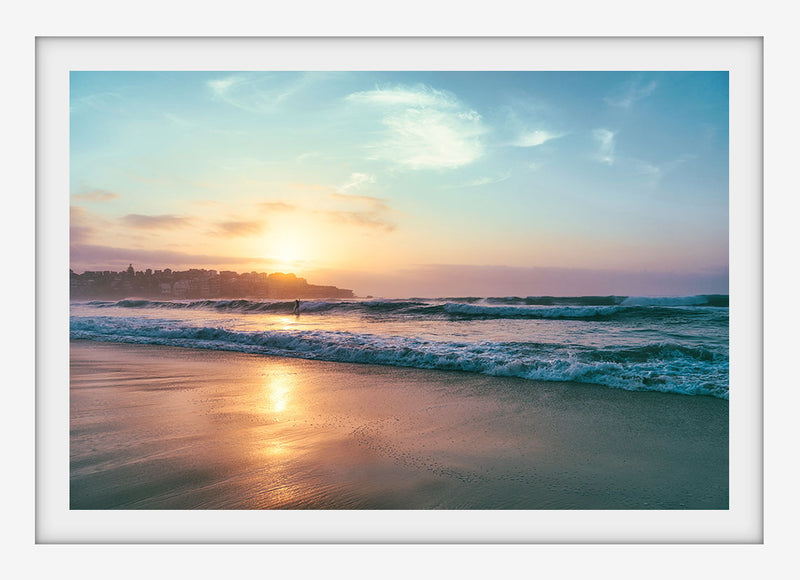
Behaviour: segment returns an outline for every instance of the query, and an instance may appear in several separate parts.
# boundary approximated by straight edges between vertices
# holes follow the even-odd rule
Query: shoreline
[[[713,397],[630,391],[580,383],[556,383],[454,372],[336,362],[161,346],[70,340],[70,509],[728,509],[728,401]]]

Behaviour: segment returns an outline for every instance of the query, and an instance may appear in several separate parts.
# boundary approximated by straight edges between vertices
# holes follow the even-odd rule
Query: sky
[[[365,296],[685,295],[728,292],[728,72],[233,72],[72,72],[70,78],[70,266],[74,271],[173,268],[295,273],[313,284],[332,284]]]

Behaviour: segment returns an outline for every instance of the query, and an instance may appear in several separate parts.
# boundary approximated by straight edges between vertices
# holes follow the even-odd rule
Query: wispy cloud
[[[534,130],[521,133],[513,143],[513,145],[520,147],[534,147],[539,146],[547,142],[564,136],[564,133],[556,133],[544,130]]]
[[[336,200],[350,202],[363,202],[378,210],[389,210],[386,200],[371,196],[336,193],[332,193],[330,197]]]
[[[662,176],[662,169],[657,165],[647,162],[640,162],[636,164],[639,174],[643,176],[648,185],[652,187],[658,184]]]
[[[213,98],[230,105],[254,113],[271,113],[311,83],[314,76],[303,73],[281,72],[267,74],[237,73],[207,81],[207,86]]]
[[[663,178],[694,158],[692,155],[682,155],[675,159],[658,164],[646,161],[638,160],[632,160],[632,161],[637,172],[644,177],[649,186],[656,186]]]
[[[70,113],[75,114],[90,111],[119,113],[124,111],[122,95],[116,92],[99,92],[97,93],[89,94],[78,97],[70,98]]]
[[[392,231],[396,228],[396,224],[381,216],[379,212],[373,211],[344,211],[328,210],[324,211],[314,212],[323,215],[334,222],[341,223],[345,223],[375,229],[387,231]]]
[[[84,208],[77,206],[70,206],[70,240],[71,244],[85,243],[90,240],[95,233],[95,229],[92,223],[94,221],[91,214]]]
[[[171,123],[177,126],[185,129],[190,128],[196,127],[197,123],[184,118],[169,112],[165,112],[164,117]]]
[[[341,192],[346,192],[352,189],[358,189],[365,184],[375,183],[375,178],[371,175],[360,173],[352,173],[348,181],[336,189]]]
[[[630,108],[637,102],[653,93],[657,87],[656,81],[652,81],[646,82],[641,79],[634,79],[624,84],[614,93],[603,100],[610,106],[625,108]]]
[[[329,199],[335,201],[340,208],[316,212],[337,223],[345,223],[379,230],[392,231],[396,228],[396,224],[389,217],[392,212],[386,200],[372,196],[343,193],[339,190],[330,194]]]
[[[353,93],[348,96],[346,100],[392,107],[431,107],[439,109],[445,108],[456,109],[460,108],[460,103],[452,94],[422,85],[418,85],[414,87],[398,86],[387,88],[377,88],[373,90]]]
[[[495,176],[486,176],[475,179],[455,186],[453,187],[476,187],[498,183],[505,181],[510,178],[511,174],[510,172],[506,172]]]
[[[135,228],[148,229],[172,228],[187,226],[190,222],[189,218],[173,215],[155,215],[133,214],[129,214],[124,216],[120,219],[124,225]]]
[[[303,163],[308,160],[311,159],[322,157],[322,153],[315,151],[309,151],[311,152],[306,152],[298,155],[295,159],[295,163]]]
[[[229,237],[245,237],[261,233],[266,225],[261,221],[235,220],[216,221],[213,225],[213,233],[220,236]]]
[[[90,243],[109,231],[113,231],[118,225],[116,222],[99,213],[91,211],[81,206],[70,205],[70,244],[83,244]]]
[[[609,165],[613,165],[615,160],[615,141],[616,133],[607,129],[602,128],[593,130],[593,137],[599,143],[599,148],[596,156],[600,161]]]
[[[119,194],[116,193],[98,189],[78,194],[73,194],[72,197],[77,200],[95,202],[106,202],[120,198]]]
[[[422,85],[412,87],[398,86],[354,93],[347,97],[348,102],[373,108],[379,112],[384,129],[383,140],[370,146],[372,158],[392,161],[402,167],[414,170],[456,168],[472,163],[484,155],[484,147],[481,138],[488,130],[479,114],[462,103],[452,94]]]
[[[548,130],[547,126],[552,126],[553,117],[559,117],[553,108],[538,101],[526,100],[516,100],[511,104],[501,107],[503,118],[503,124],[502,129],[506,135],[504,144],[524,148],[540,146],[548,142],[565,136],[568,132]]]

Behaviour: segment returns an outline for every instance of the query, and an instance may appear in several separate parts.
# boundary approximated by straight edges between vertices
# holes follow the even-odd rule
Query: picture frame
[[[599,16],[591,14],[591,18],[583,18],[578,25],[565,25],[563,19],[544,18],[544,25],[541,20],[530,29],[531,34],[542,33],[546,26],[548,34],[590,34],[597,30],[597,23],[606,24],[604,32],[608,34],[631,34],[633,30],[641,30],[643,34],[653,35],[674,34],[701,34],[712,31],[723,35],[715,38],[724,38],[729,30],[748,31],[755,29],[760,33],[766,30],[767,36],[772,42],[770,64],[765,70],[774,74],[782,59],[789,53],[787,44],[792,45],[782,34],[783,28],[778,22],[778,10],[767,9],[753,20],[751,16],[738,12],[731,15],[727,25],[708,25],[710,13],[708,9],[698,9],[695,14],[698,18],[692,23],[677,12],[673,14],[666,14],[659,22],[646,25],[632,25],[630,20],[622,19],[623,25],[611,23],[611,15]],[[753,222],[746,226],[744,236],[737,238],[746,249],[746,256],[742,265],[736,256],[732,262],[732,271],[738,271],[739,280],[750,279],[747,283],[748,304],[744,307],[748,312],[745,332],[753,335],[744,340],[747,349],[754,353],[751,367],[744,375],[754,379],[761,379],[761,361],[759,361],[761,337],[761,311],[758,304],[761,294],[760,275],[763,270],[763,264],[761,264],[762,234],[759,221],[762,207],[762,197],[753,191],[760,191],[762,179],[758,169],[749,175],[749,181],[741,182],[738,178],[731,183],[742,189],[750,189],[749,195],[753,197],[740,209],[742,213],[752,214],[742,220]],[[58,334],[59,330],[66,327],[65,313],[58,314],[58,308],[45,310],[37,310],[37,339],[41,347],[38,351],[36,363],[37,367],[37,387],[53,380],[64,380],[57,369],[62,367],[64,363],[64,352],[58,348],[48,350],[52,346],[43,335]],[[30,523],[31,515],[26,504],[16,509],[14,521],[19,522],[18,528],[28,532],[28,536],[36,534],[36,548],[29,547],[25,540],[15,542],[15,544],[24,544],[18,559],[33,559],[32,554],[41,554],[43,547],[53,542],[75,544],[90,542],[96,529],[92,530],[83,529],[83,534],[65,534],[59,539],[39,534],[41,521],[52,516],[53,512],[47,513],[51,508],[58,512],[58,491],[50,498],[56,503],[36,502],[36,526]],[[43,288],[53,283],[54,278],[41,274],[43,267],[52,263],[53,255],[59,253],[57,246],[64,230],[63,224],[52,231],[44,228],[63,219],[63,215],[57,215],[53,222],[49,222],[46,215],[44,220],[37,220],[36,232],[38,245],[36,262],[37,274],[37,307],[52,299],[64,305],[64,292],[58,290],[59,282],[55,282],[56,290]],[[48,415],[53,409],[47,408],[44,417],[46,423],[42,426],[42,416],[37,413],[37,427],[41,427],[35,449],[33,442],[16,450],[12,456],[23,469],[27,468],[33,473],[33,452],[52,445],[58,446],[59,432],[63,438],[65,417],[58,418],[51,424],[47,420],[58,414]],[[749,456],[760,456],[764,423],[771,425],[772,441],[782,438],[778,435],[787,423],[789,404],[780,410],[771,405],[763,423],[756,422],[752,429],[748,430],[740,436],[746,440],[746,452]],[[762,549],[757,551],[747,550],[735,552],[729,549],[708,551],[715,556],[728,557],[724,566],[731,568],[743,560],[748,561],[759,558],[777,558],[787,554],[784,544],[773,539],[768,550]],[[123,36],[137,30],[145,30],[151,34],[161,34],[170,33],[162,25],[144,25],[144,16],[133,17],[125,23],[112,26],[108,29],[113,35],[121,32]],[[11,234],[28,240],[33,237],[33,228],[29,227],[29,232],[25,228],[33,225],[33,217],[30,210],[33,209],[33,200],[23,199],[15,202],[15,208],[29,216],[28,220],[16,225],[10,230]],[[772,227],[771,248],[781,244],[775,241],[787,236],[784,232],[789,231],[789,217],[787,212],[781,217],[773,204],[768,225]],[[468,564],[475,562],[472,555],[475,551],[473,546],[453,546],[441,544],[435,547],[436,553],[443,558],[460,558]],[[487,19],[484,14],[479,25],[476,20],[471,26],[464,27],[477,34],[501,30],[506,34],[511,30],[511,34],[520,33],[520,26],[498,26],[491,18]],[[758,543],[763,542],[763,515],[760,510],[761,506],[757,504],[751,511],[749,520],[755,530],[747,539],[731,540],[735,542]],[[12,38],[13,45],[30,51],[31,28],[35,30],[34,34],[40,33],[43,27],[29,24],[38,20],[29,15],[25,20],[27,25],[22,27],[23,31]],[[10,266],[33,277],[33,246],[26,251],[15,252]],[[779,501],[766,502],[769,513],[778,517],[772,518],[775,533],[772,537],[786,537],[788,533],[787,516],[778,516],[778,512],[784,512],[775,506]],[[760,496],[762,491],[761,482],[761,470],[757,468],[764,463],[756,459],[755,464],[756,468],[753,473],[745,473],[746,495]],[[575,550],[585,554],[590,553],[594,556],[591,565],[594,567],[603,563],[610,565],[618,556],[618,552],[609,550],[601,553],[584,546],[577,545]],[[329,28],[318,25],[303,29],[296,24],[286,26],[287,19],[282,19],[280,34],[300,33],[305,34],[324,34]],[[201,565],[209,563],[210,556],[204,556],[202,545],[191,547],[182,546],[174,548],[173,553],[181,558],[192,554]],[[49,29],[62,31],[68,28],[79,33],[100,29],[96,22],[94,28],[81,25],[77,16],[73,16]],[[323,552],[330,558],[326,565],[330,564],[334,565],[343,563],[353,556],[353,551],[346,546],[334,546],[338,549],[334,552],[330,550]],[[779,129],[778,112],[768,108],[764,114],[772,131],[770,134],[774,139],[777,133],[777,143],[786,137],[785,129]],[[762,144],[759,135],[744,131],[745,141],[738,144],[743,148],[748,150],[748,155],[758,156],[758,150]],[[774,467],[768,477],[769,489],[776,491],[779,495],[786,491],[786,484],[777,483],[776,479],[784,479],[774,474],[784,471],[788,474],[785,467],[776,466],[774,460],[769,464]],[[331,18],[328,22],[338,22],[340,28],[336,34],[363,34],[365,30],[345,20],[343,16]],[[21,164],[14,172],[16,181],[24,186],[31,180],[25,174],[26,170],[33,175],[33,158],[26,164]],[[385,25],[372,29],[379,33],[397,34],[400,30],[398,26],[408,26],[409,18],[399,18],[391,25]],[[564,555],[564,550],[553,550],[549,552],[540,549],[533,552],[544,562],[553,564]],[[21,141],[33,145],[33,134],[26,119],[15,120],[15,128],[21,129],[18,133],[26,137]],[[788,281],[787,275],[776,273],[774,268],[770,270],[774,275],[770,277],[772,290],[771,296],[784,292],[776,290],[775,286],[784,287],[783,281]],[[640,561],[654,557],[661,557],[662,552],[653,548],[643,548],[631,560]],[[17,489],[25,489],[23,497],[34,500],[33,477],[22,479]],[[33,110],[33,86],[27,91],[23,91],[16,103],[24,103],[23,109]],[[787,106],[784,96],[777,95],[773,84],[772,89],[768,89],[767,94],[771,103],[778,106],[778,111]],[[770,360],[774,363],[781,358],[780,353],[786,352],[786,345],[776,345],[778,339],[774,338],[768,345],[775,348]],[[14,70],[23,72],[20,77],[32,80],[33,72],[28,63],[23,61],[15,65]],[[778,184],[783,176],[783,170],[777,169],[782,163],[771,163],[773,174],[767,183]],[[769,376],[771,380],[781,377],[781,373],[786,370],[786,361],[773,366]],[[130,554],[130,550],[125,550],[109,548],[100,559],[114,558],[124,554]],[[30,393],[14,394],[14,401],[19,401],[23,406],[34,401],[34,395]],[[442,27],[435,31],[431,25],[419,25],[411,28],[417,33],[429,34],[441,31]],[[396,551],[378,547],[370,552],[372,558],[396,554]],[[700,542],[711,543],[725,543],[726,540],[717,536],[712,536],[695,539]],[[42,403],[42,397],[51,393],[37,389],[35,401],[38,405],[50,406],[50,402]],[[769,148],[770,160],[785,158],[785,153],[776,151],[777,147]],[[285,554],[294,555],[299,553],[296,546],[278,546]],[[605,536],[605,540],[595,540],[598,544],[625,540],[613,535]],[[69,554],[56,557],[58,561],[68,560],[72,557],[77,561],[76,550],[70,550]],[[771,321],[776,322],[776,308],[765,305],[761,305],[771,316]],[[107,527],[113,530],[120,524],[107,521],[100,526],[104,532]],[[11,422],[13,426],[24,431],[27,427],[24,420]],[[14,320],[21,322],[20,326],[24,327],[26,319],[23,312],[15,315]],[[40,212],[42,204],[48,202],[49,198],[37,197],[36,208]],[[215,27],[208,18],[203,30],[208,33]],[[760,408],[761,398],[761,390],[752,399]],[[42,368],[42,364],[53,365],[57,370],[51,372]],[[732,429],[738,427],[738,420],[732,412]],[[750,79],[755,85],[760,85],[760,75],[756,74],[754,79]],[[33,355],[31,351],[24,359],[33,365]],[[630,45],[635,45],[637,39],[642,37],[637,36],[624,39],[631,41]],[[640,543],[641,538],[627,538],[628,543]],[[739,233],[737,223],[731,222],[732,232]],[[778,257],[766,261],[767,265],[775,266]],[[185,536],[172,539],[176,542],[190,541]],[[734,108],[732,112],[732,128],[737,124]],[[29,327],[29,333],[25,335],[32,342],[33,327]],[[37,126],[40,127],[39,135],[44,134],[41,130],[42,120],[37,117]],[[418,521],[412,528],[418,529],[426,524]],[[764,37],[747,37],[762,43]],[[55,319],[45,319],[45,315],[55,313]],[[275,553],[275,549],[269,552],[264,547],[260,554]],[[36,453],[37,461],[47,460],[49,457],[41,457]],[[572,521],[572,528],[579,526],[582,522]],[[693,561],[698,558],[695,551],[693,556],[686,554]],[[274,34],[278,31],[273,27],[266,34]],[[38,476],[36,484],[46,487]],[[222,553],[231,554],[231,549],[225,550],[223,546]],[[685,55],[687,62],[691,62],[691,55]],[[244,26],[245,34],[253,29]],[[62,254],[61,259],[56,256],[55,263],[65,258]],[[212,565],[207,567],[212,570],[220,570]],[[567,41],[576,37],[569,36],[563,39]],[[42,490],[45,495],[54,490]],[[450,537],[449,542],[459,541],[455,538]],[[55,16],[42,19],[52,21]],[[224,543],[224,538],[220,537],[218,543]],[[44,256],[42,260],[37,259],[43,254],[51,254]],[[551,8],[546,15],[553,16]],[[54,460],[66,463],[64,458]],[[188,525],[192,525],[198,520],[192,520]],[[529,537],[528,540],[535,542],[535,538]],[[741,153],[743,149],[738,149],[736,155]],[[67,469],[62,465],[62,474]],[[757,497],[754,503],[761,504]],[[574,542],[582,542],[577,537]],[[491,543],[491,539],[487,537],[486,541]],[[464,34],[463,30],[455,34]],[[732,162],[738,157],[732,156]],[[782,81],[775,84],[782,86]],[[37,469],[37,476],[42,473]],[[36,494],[38,499],[43,494]],[[465,523],[457,520],[456,524]],[[583,567],[588,570],[588,563]],[[49,554],[53,555],[54,551],[50,550]],[[494,549],[493,554],[500,553]],[[772,19],[771,25],[766,23]],[[55,355],[52,360],[49,355]],[[63,440],[60,446],[63,450]],[[148,526],[142,526],[143,531]],[[56,279],[58,274],[53,273]],[[251,555],[250,562],[254,561]],[[59,404],[63,404],[63,398]]]
[[[720,512],[575,512],[490,512],[292,512],[268,511],[253,513],[223,511],[137,514],[126,511],[70,511],[65,505],[65,490],[54,484],[67,478],[60,458],[67,454],[67,441],[42,437],[37,471],[40,481],[38,537],[43,541],[194,542],[226,541],[243,542],[360,541],[407,542],[568,542],[647,541],[658,542],[737,541],[757,538],[759,517],[757,466],[759,462],[757,409],[761,408],[757,360],[751,344],[743,344],[742,337],[757,335],[758,316],[750,307],[757,300],[758,228],[751,220],[758,208],[759,160],[755,150],[740,156],[738,144],[758,142],[759,120],[748,116],[759,106],[760,42],[756,39],[290,39],[42,39],[37,42],[40,133],[38,227],[57,240],[66,237],[65,198],[68,121],[63,108],[68,96],[68,70],[372,70],[378,69],[515,70],[731,70],[731,228],[737,232],[731,239],[731,252],[746,268],[731,271],[731,308],[736,314],[731,325],[731,355],[740,372],[731,377],[731,464],[730,509]],[[64,297],[46,297],[38,303],[40,315],[53,330],[40,337],[40,352],[53,364],[42,371],[38,394],[39,425],[57,426],[55,432],[67,432],[65,411],[68,401],[59,372],[66,368]],[[42,246],[38,266],[41,285],[54,291],[65,288],[56,273],[67,270],[61,242]]]

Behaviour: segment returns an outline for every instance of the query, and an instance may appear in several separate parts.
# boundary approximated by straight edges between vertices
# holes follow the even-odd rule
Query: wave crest
[[[70,320],[70,338],[223,350],[341,362],[376,364],[444,370],[455,370],[489,375],[541,380],[582,382],[630,390],[646,390],[695,395],[708,395],[728,399],[728,361],[725,353],[671,343],[664,343],[639,347],[592,348],[539,343],[425,341],[415,338],[320,330],[234,331],[222,328],[200,327],[178,321],[104,317],[77,317]]]
[[[367,316],[409,316],[429,318],[448,318],[457,320],[518,318],[523,319],[576,319],[611,320],[622,318],[658,318],[678,316],[704,315],[710,311],[704,306],[727,306],[727,297],[697,296],[663,298],[643,297],[593,297],[552,299],[548,298],[505,298],[469,299],[465,301],[433,301],[420,299],[404,300],[328,301],[301,301],[300,312],[304,314],[336,314],[349,313]],[[203,309],[225,312],[275,314],[292,313],[294,301],[256,301],[244,299],[224,300],[168,301],[126,299],[119,301],[94,301],[83,304],[92,308],[157,309]]]

